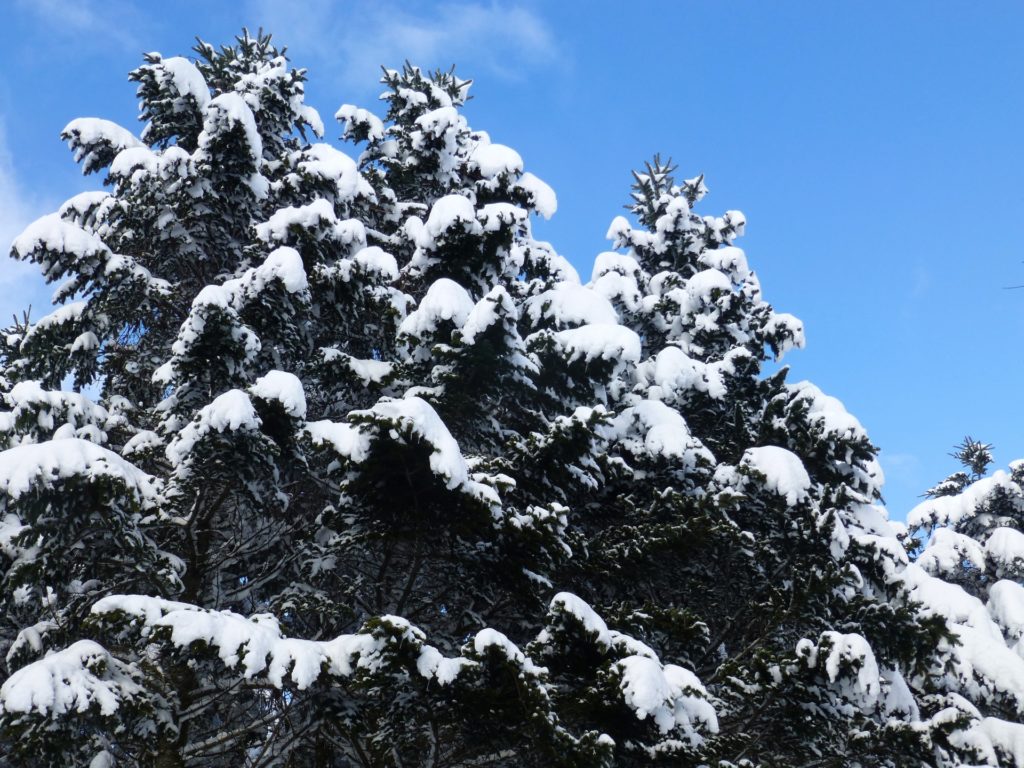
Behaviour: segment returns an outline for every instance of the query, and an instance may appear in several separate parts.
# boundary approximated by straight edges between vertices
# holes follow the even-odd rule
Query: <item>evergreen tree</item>
[[[927,611],[945,618],[958,642],[944,648],[942,688],[969,701],[970,726],[961,740],[973,750],[980,765],[1015,765],[1021,763],[1024,728],[1019,725],[1024,709],[1024,570],[1024,461],[1013,462],[1008,471],[1000,470],[988,474],[992,462],[991,445],[966,437],[952,455],[963,467],[926,492],[927,499],[909,512],[907,543],[915,558],[915,596]]]
[[[703,218],[692,211],[707,191],[701,177],[676,184],[671,166],[657,160],[634,178],[632,216],[615,220],[589,283],[531,229],[531,215],[552,216],[556,197],[513,150],[470,128],[461,112],[471,84],[450,71],[384,70],[384,118],[350,104],[337,110],[344,138],[363,146],[357,160],[323,141],[321,118],[304,101],[304,76],[266,36],[245,34],[221,49],[199,42],[194,60],[151,54],[134,73],[145,128],[139,137],[103,119],[73,120],[62,133],[86,173],[103,172],[110,191],[80,194],[21,234],[11,252],[60,282],[55,313],[10,327],[0,339],[0,532],[5,680],[0,689],[0,751],[10,765],[284,766],[959,765],[968,759],[1005,758],[1014,727],[975,717],[976,688],[953,689],[945,666],[959,630],[943,612],[920,607],[926,574],[909,560],[881,506],[875,450],[857,421],[813,385],[762,372],[766,361],[804,343],[799,320],[771,310],[741,249],[742,213]],[[97,398],[57,389],[69,376]]]
[[[742,251],[730,244],[743,232],[744,216],[700,217],[691,210],[707,192],[702,176],[676,184],[671,166],[657,159],[635,176],[632,210],[638,226],[619,217],[608,230],[614,246],[630,252],[601,254],[595,264],[592,288],[612,300],[643,342],[639,358],[618,399],[607,476],[580,525],[587,533],[590,556],[571,577],[572,588],[668,657],[683,660],[705,682],[718,708],[720,729],[701,746],[701,759],[732,765],[874,764],[902,765],[956,760],[949,708],[935,698],[931,653],[945,633],[941,620],[918,615],[900,578],[907,562],[878,502],[882,479],[873,448],[860,424],[838,402],[807,382],[786,384],[786,370],[762,377],[765,360],[803,344],[803,326],[790,315],[776,313],[762,299],[759,284]],[[637,763],[644,764],[659,755],[637,750]]]

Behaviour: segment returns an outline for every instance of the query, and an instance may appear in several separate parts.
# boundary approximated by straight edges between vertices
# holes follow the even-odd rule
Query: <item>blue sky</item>
[[[955,468],[947,452],[967,433],[994,443],[1000,465],[1024,455],[1024,420],[1017,409],[1023,373],[1024,291],[1004,288],[1024,283],[1024,155],[1019,144],[1024,133],[1024,2],[886,2],[451,2],[165,2],[9,0],[0,34],[0,238],[7,242],[29,221],[99,181],[81,177],[57,134],[75,116],[100,116],[135,127],[135,93],[125,77],[146,50],[185,54],[196,36],[220,44],[246,26],[272,31],[298,65],[310,68],[308,99],[327,119],[344,101],[374,108],[378,64],[398,65],[405,57],[425,67],[452,65],[476,81],[467,111],[471,124],[521,151],[528,168],[557,189],[560,212],[536,228],[587,275],[611,218],[622,211],[632,169],[657,152],[672,156],[686,177],[704,172],[711,191],[701,212],[744,211],[750,224],[741,242],[772,304],[805,320],[809,347],[788,357],[792,380],[809,379],[846,403],[881,448],[890,512],[901,519],[921,491]],[[49,292],[25,266],[0,260],[0,317],[31,302],[40,310]]]

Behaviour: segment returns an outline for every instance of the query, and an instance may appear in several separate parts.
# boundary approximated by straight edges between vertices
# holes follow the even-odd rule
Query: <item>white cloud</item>
[[[893,453],[886,451],[882,451],[879,455],[879,460],[885,469],[891,469],[895,471],[917,471],[921,466],[921,462],[918,456],[908,453]]]
[[[503,3],[448,2],[429,6],[429,11],[411,12],[406,5],[393,2],[334,3],[327,0],[307,0],[285,4],[272,0],[250,0],[250,15],[275,36],[275,40],[288,46],[297,65],[315,67],[314,76],[334,80],[336,84],[361,92],[374,89],[382,65],[397,67],[405,60],[426,68],[458,66],[464,76],[488,74],[512,81],[539,69],[557,66],[561,60],[556,38],[544,21],[526,6]]]
[[[18,6],[46,23],[48,31],[74,37],[76,44],[108,44],[112,42],[122,48],[135,51],[141,47],[139,38],[134,31],[141,18],[137,10],[129,3],[122,0],[106,0],[102,3],[95,0],[18,0]]]
[[[32,303],[34,318],[44,314],[49,304],[47,297],[49,293],[35,265],[14,260],[8,257],[11,242],[23,230],[25,226],[44,212],[41,204],[22,190],[16,179],[11,156],[7,144],[4,122],[0,118],[0,328],[9,325],[13,314],[19,314]]]

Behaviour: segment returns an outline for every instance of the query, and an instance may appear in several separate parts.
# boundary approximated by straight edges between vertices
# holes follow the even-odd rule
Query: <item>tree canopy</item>
[[[0,753],[8,764],[119,766],[894,766],[1024,765],[1023,550],[985,572],[968,518],[984,528],[984,546],[1021,534],[1019,470],[990,485],[1015,489],[1013,500],[973,492],[986,465],[947,483],[911,522],[933,538],[926,548],[886,516],[876,447],[838,400],[770,363],[804,343],[801,321],[771,308],[741,248],[744,215],[696,213],[708,191],[703,176],[685,179],[659,157],[634,173],[626,216],[614,217],[588,282],[549,244],[533,237],[532,217],[555,215],[556,196],[513,149],[470,127],[461,111],[472,83],[451,71],[383,70],[383,115],[346,103],[337,110],[345,151],[325,141],[323,120],[304,100],[305,76],[266,35],[243,35],[220,49],[200,41],[192,58],[149,54],[135,71],[142,133],[96,118],[74,119],[61,134],[86,174],[101,174],[105,190],[80,194],[26,229],[11,250],[57,285],[52,314],[15,323],[0,336],[0,642],[5,658],[0,698]]]

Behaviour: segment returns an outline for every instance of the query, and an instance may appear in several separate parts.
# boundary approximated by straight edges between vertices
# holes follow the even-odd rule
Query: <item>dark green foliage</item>
[[[934,684],[936,649],[950,639],[943,620],[921,616],[898,577],[908,565],[879,502],[877,452],[854,418],[810,383],[788,384],[786,370],[763,376],[764,363],[803,343],[800,321],[772,310],[734,240],[743,233],[742,213],[700,217],[691,210],[707,192],[702,176],[680,183],[658,158],[635,176],[631,222],[617,217],[608,233],[619,253],[601,253],[586,287],[563,257],[532,236],[531,214],[553,214],[554,196],[512,150],[471,129],[459,112],[471,84],[450,71],[384,70],[385,120],[348,104],[339,109],[344,138],[363,144],[358,162],[318,139],[320,117],[302,101],[305,77],[264,34],[218,49],[200,41],[195,62],[152,55],[133,73],[146,126],[140,140],[112,124],[76,120],[63,134],[87,173],[106,171],[110,193],[79,196],[17,240],[13,255],[37,263],[75,305],[0,338],[0,446],[3,648],[8,651],[0,743],[14,761],[36,753],[45,764],[188,766],[634,766],[956,765],[950,735],[963,725]],[[98,390],[97,403],[55,390],[67,375]],[[33,450],[60,458],[56,480],[35,469]],[[85,459],[67,459],[72,438]],[[984,467],[972,442],[971,467]]]

